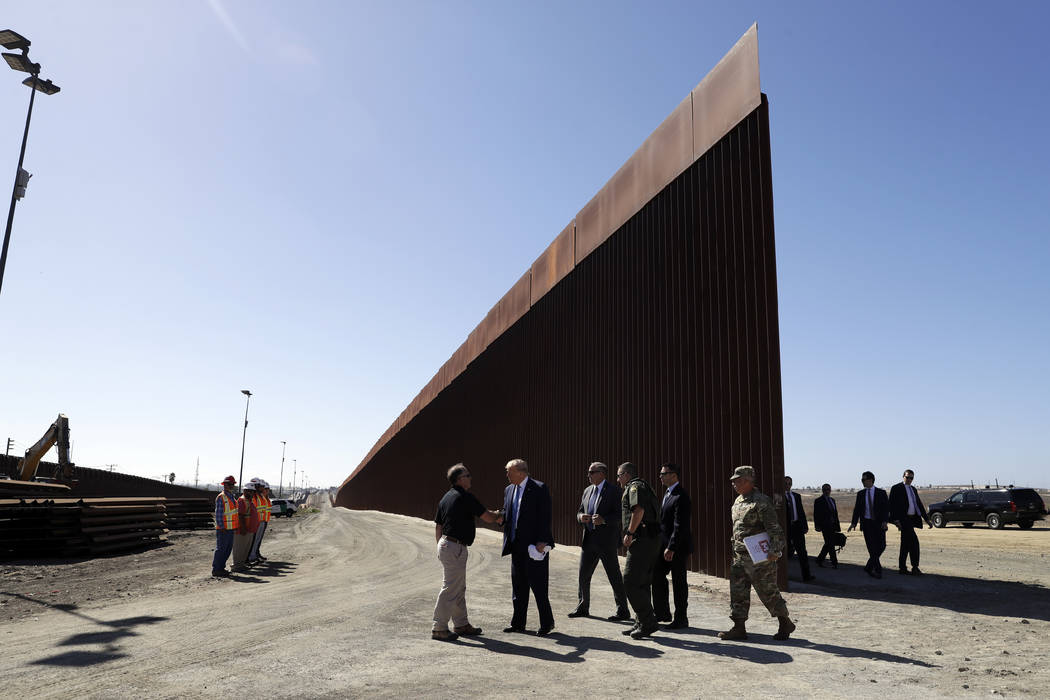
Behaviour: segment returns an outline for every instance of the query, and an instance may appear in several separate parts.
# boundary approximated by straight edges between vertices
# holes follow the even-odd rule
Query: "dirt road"
[[[898,549],[892,532],[884,563],[888,577],[877,582],[862,574],[863,543],[852,535],[837,571],[818,569],[814,584],[793,583],[787,601],[799,628],[790,642],[773,642],[774,623],[755,600],[748,643],[723,643],[713,635],[727,625],[727,585],[723,580],[692,574],[688,631],[662,631],[649,640],[635,642],[619,634],[625,626],[600,619],[566,619],[576,596],[577,549],[559,546],[552,555],[551,594],[558,625],[551,637],[502,634],[510,613],[508,561],[499,557],[497,533],[480,531],[468,565],[468,603],[473,623],[486,629],[483,637],[450,644],[429,640],[430,615],[440,579],[431,523],[399,516],[328,508],[275,525],[268,546],[269,565],[233,581],[207,576],[211,532],[182,533],[167,548],[93,563],[0,566],[0,639],[4,644],[0,674],[9,697],[219,697],[260,678],[264,688],[249,693],[274,697],[344,697],[451,696],[499,693],[504,697],[632,694],[643,698],[681,696],[876,697],[905,692],[930,698],[965,695],[1046,696],[1050,687],[1050,571],[1045,554],[1050,548],[1050,530],[922,530],[925,578],[901,577],[891,573]],[[613,612],[612,596],[600,572],[595,577],[592,611],[601,616]],[[528,627],[537,627],[534,605]]]

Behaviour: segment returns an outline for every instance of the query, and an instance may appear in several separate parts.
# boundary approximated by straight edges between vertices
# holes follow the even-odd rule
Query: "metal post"
[[[244,429],[242,435],[242,450],[240,464],[240,469],[238,481],[238,485],[243,491],[243,468],[245,448],[246,432],[248,424],[248,410],[251,394],[247,392],[246,397],[246,406],[244,424]]]
[[[283,492],[283,467],[285,460],[286,441],[282,441],[282,456],[280,472],[279,485],[279,492],[278,496],[281,497]]]
[[[2,286],[14,216],[16,201],[16,193],[18,185],[18,177],[23,164],[35,95],[37,91],[35,87],[38,74],[32,74],[33,84],[30,88],[31,95],[18,163],[15,180],[12,190],[11,200],[2,249],[0,253],[0,291]]]

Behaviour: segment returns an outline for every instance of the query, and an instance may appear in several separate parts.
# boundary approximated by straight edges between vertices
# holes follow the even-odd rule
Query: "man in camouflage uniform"
[[[788,616],[788,609],[776,583],[777,569],[776,561],[781,557],[785,547],[784,535],[771,498],[757,490],[754,485],[754,469],[748,465],[735,468],[730,481],[738,494],[731,508],[732,529],[731,546],[734,554],[729,572],[732,628],[717,635],[724,640],[747,640],[745,627],[750,605],[750,590],[753,586],[760,599],[774,617],[778,618],[780,626],[773,639],[786,640],[795,628]],[[755,564],[749,555],[744,538],[765,532],[769,535],[768,560]]]
[[[659,534],[659,502],[654,491],[643,479],[639,478],[637,467],[629,461],[620,465],[617,472],[617,482],[623,490],[622,503],[622,525],[624,529],[623,544],[628,553],[623,573],[624,586],[627,598],[636,615],[635,626],[623,633],[637,640],[650,635],[659,628],[651,600],[651,586],[653,570],[661,549]]]

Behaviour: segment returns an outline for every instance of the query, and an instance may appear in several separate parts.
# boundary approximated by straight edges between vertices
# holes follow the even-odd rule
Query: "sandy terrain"
[[[261,674],[269,697],[340,697],[455,696],[498,692],[508,697],[632,694],[637,697],[769,696],[774,697],[877,697],[905,692],[923,697],[982,695],[1045,697],[1050,689],[1050,561],[1050,530],[1043,522],[1030,531],[950,528],[922,532],[924,578],[903,577],[893,573],[899,544],[891,527],[883,581],[870,580],[859,568],[866,557],[860,533],[851,533],[838,570],[814,569],[819,579],[811,584],[798,583],[797,563],[791,562],[792,590],[786,597],[799,629],[788,643],[773,642],[774,622],[755,601],[747,643],[722,642],[713,635],[727,626],[727,584],[721,579],[691,574],[690,630],[659,632],[650,640],[634,641],[620,635],[623,625],[596,619],[566,619],[575,599],[578,550],[560,546],[553,552],[551,594],[558,625],[551,637],[502,634],[510,613],[508,560],[499,558],[498,534],[481,530],[468,566],[468,601],[472,622],[486,629],[482,637],[450,644],[429,640],[430,616],[440,578],[431,523],[399,516],[324,507],[321,512],[276,522],[264,550],[272,561],[238,580],[216,580],[207,575],[213,536],[210,532],[179,533],[169,545],[133,555],[86,562],[0,565],[0,638],[5,644],[0,670],[7,696],[164,697],[219,696]],[[598,574],[591,608],[597,616],[613,612],[611,593]],[[809,537],[810,554],[819,550],[820,537]],[[537,626],[534,606],[530,611],[529,629]]]

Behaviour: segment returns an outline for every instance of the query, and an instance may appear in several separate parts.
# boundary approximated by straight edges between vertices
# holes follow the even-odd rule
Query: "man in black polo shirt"
[[[448,470],[447,477],[452,487],[440,500],[434,520],[438,559],[443,567],[443,583],[435,606],[432,639],[447,641],[455,640],[459,635],[470,636],[482,634],[482,630],[469,624],[465,600],[467,549],[475,539],[475,518],[480,517],[486,524],[498,521],[499,513],[495,511],[488,511],[469,490],[471,485],[471,477],[465,465],[458,464]],[[450,617],[454,626],[454,632],[447,629]]]

